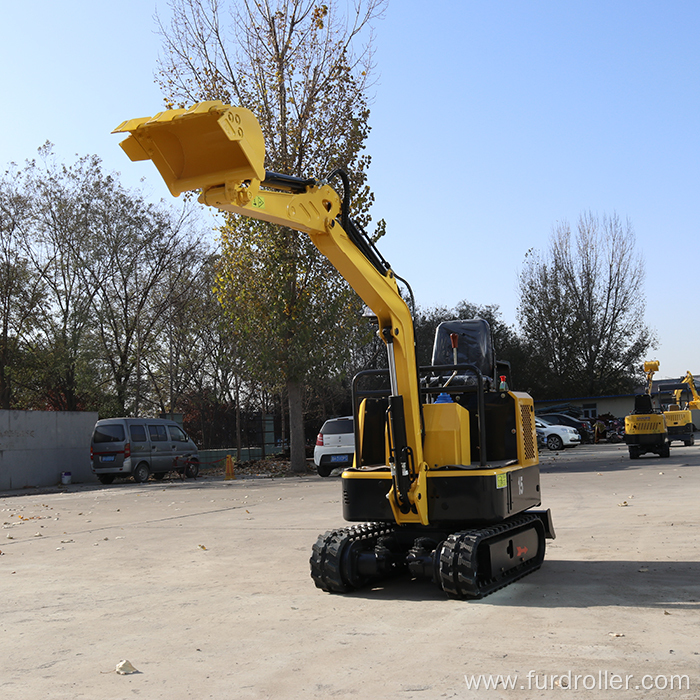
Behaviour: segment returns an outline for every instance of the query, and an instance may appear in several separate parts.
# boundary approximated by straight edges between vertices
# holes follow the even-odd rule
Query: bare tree
[[[151,385],[153,396],[161,413],[179,412],[178,406],[182,397],[197,384],[209,359],[204,349],[210,332],[209,310],[216,302],[212,289],[211,281],[204,273],[205,257],[198,250],[195,255],[188,251],[188,259],[164,275],[154,297],[154,303],[159,309],[159,322],[155,325],[153,347],[144,363]]]
[[[198,267],[202,244],[190,226],[189,212],[185,209],[178,213],[147,203],[137,195],[126,191],[115,183],[102,181],[105,186],[90,208],[89,236],[84,240],[80,255],[82,262],[78,270],[91,294],[101,355],[114,392],[114,409],[124,416],[136,411],[145,388],[140,379],[149,363],[149,354],[161,351],[162,335],[167,332],[168,314],[172,304],[177,303],[176,291],[183,293],[182,280]]]
[[[520,295],[519,318],[524,338],[531,351],[530,380],[538,390],[553,398],[577,395],[599,395],[631,390],[638,377],[638,369],[645,354],[655,343],[654,333],[645,325],[644,266],[642,258],[635,251],[635,235],[630,221],[623,223],[617,215],[599,217],[588,213],[580,215],[575,234],[567,222],[560,223],[554,228],[546,256],[530,251],[520,276]]]
[[[15,393],[22,376],[28,372],[28,349],[37,344],[38,318],[45,303],[45,292],[42,276],[34,269],[29,258],[30,224],[30,199],[19,185],[20,175],[13,166],[0,179],[0,408],[7,409],[16,406]]]
[[[159,79],[169,107],[213,98],[247,107],[258,117],[265,136],[268,169],[298,176],[323,176],[337,168],[349,169],[351,185],[356,192],[353,214],[366,226],[373,197],[365,182],[369,158],[360,154],[369,131],[368,87],[372,70],[371,22],[381,14],[387,0],[357,0],[351,6],[338,0],[320,4],[312,0],[242,0],[225,3],[215,0],[171,0],[172,19],[168,28],[159,22],[165,52],[160,62]],[[220,300],[230,315],[235,332],[258,336],[258,353],[246,358],[251,371],[257,366],[258,380],[267,382],[271,390],[286,393],[289,405],[291,461],[294,471],[306,471],[303,417],[303,387],[307,375],[321,366],[339,344],[324,345],[321,336],[336,324],[341,309],[349,309],[349,289],[317,251],[295,232],[230,216],[223,230],[219,283]],[[245,273],[255,267],[257,274]]]
[[[41,277],[45,291],[45,303],[37,311],[37,322],[41,332],[41,340],[33,347],[36,365],[34,389],[38,404],[56,410],[82,410],[95,402],[96,374],[93,369],[96,348],[93,342],[96,337],[95,317],[92,311],[92,291],[78,271],[82,263],[80,253],[90,232],[90,209],[100,190],[100,183],[105,179],[97,156],[81,158],[71,166],[55,162],[52,145],[48,143],[39,149],[39,158],[27,163],[19,180],[26,195],[30,226],[27,256],[32,261],[34,272]]]

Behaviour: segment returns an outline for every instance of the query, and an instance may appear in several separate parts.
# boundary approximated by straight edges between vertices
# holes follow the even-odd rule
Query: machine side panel
[[[363,472],[351,470],[346,470],[343,474],[342,482],[343,494],[343,517],[350,522],[394,522],[393,512],[389,502],[388,495],[392,485],[391,473],[387,470]]]
[[[477,470],[473,469],[435,470],[427,472],[428,510],[431,524],[449,523],[467,526],[497,523],[513,515],[540,504],[539,468],[535,466],[522,468],[516,465],[502,468]],[[346,470],[343,474],[343,514],[346,520],[353,522],[372,521],[389,522],[394,520],[387,496],[392,484],[390,474],[388,470]]]
[[[539,468],[535,466],[525,467],[513,466],[494,470],[488,469],[478,471],[472,470],[460,473],[456,471],[443,476],[438,472],[431,472],[428,479],[429,511],[431,523],[467,523],[471,525],[494,524],[529,508],[540,505]]]
[[[532,507],[540,506],[541,501],[540,482],[540,478],[539,466],[531,466],[522,469],[509,472],[510,513],[513,514],[521,512]]]

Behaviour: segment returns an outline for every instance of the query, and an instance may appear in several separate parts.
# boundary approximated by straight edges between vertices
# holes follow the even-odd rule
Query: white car
[[[319,476],[328,477],[334,469],[350,467],[353,463],[355,447],[354,432],[354,423],[352,415],[326,420],[318,434],[314,451],[314,460]]]
[[[569,447],[575,447],[581,443],[581,434],[574,428],[569,426],[553,424],[541,418],[536,418],[535,423],[538,432],[542,431],[547,448],[554,451]]]

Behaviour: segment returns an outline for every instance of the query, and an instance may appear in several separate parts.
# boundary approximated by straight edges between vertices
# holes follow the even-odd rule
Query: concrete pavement
[[[541,455],[543,506],[552,509],[556,533],[541,570],[479,602],[450,601],[434,584],[401,579],[347,595],[329,595],[315,588],[309,574],[310,548],[319,533],[342,524],[339,479],[312,476],[269,479],[179,481],[60,487],[34,492],[0,493],[0,698],[168,699],[203,698],[371,698],[376,699],[509,698],[514,700],[559,697],[569,684],[574,697],[678,699],[700,698],[700,447],[673,447],[670,460],[647,456],[631,462],[624,446],[600,445]],[[115,665],[127,658],[139,673],[118,676]]]

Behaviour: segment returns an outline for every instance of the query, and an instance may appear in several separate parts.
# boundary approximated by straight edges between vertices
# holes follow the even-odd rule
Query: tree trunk
[[[286,416],[284,406],[284,391],[281,391],[279,396],[280,402],[280,428],[281,446],[283,451],[286,451],[287,441],[287,437]]]
[[[296,473],[306,473],[305,441],[302,402],[302,388],[301,383],[289,380],[287,385],[289,416],[290,450],[290,458],[291,470]]]
[[[3,365],[0,369],[0,408],[7,410],[11,409],[11,393],[9,380],[8,380],[6,375],[5,366]]]
[[[242,452],[242,435],[241,418],[240,395],[240,388],[238,385],[238,380],[236,380],[235,397],[235,412],[236,434],[236,458],[240,463]]]

